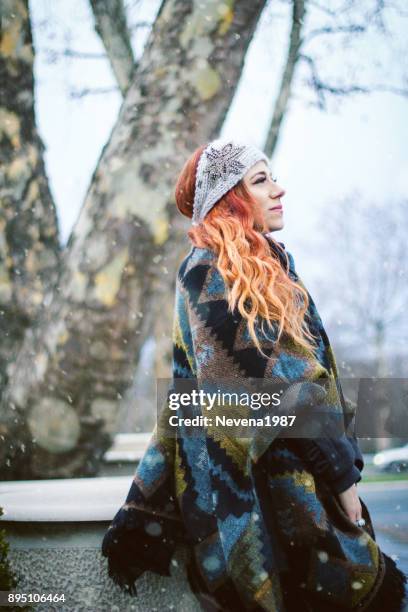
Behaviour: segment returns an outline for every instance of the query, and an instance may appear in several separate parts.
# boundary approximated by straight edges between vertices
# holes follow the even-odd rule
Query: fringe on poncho
[[[181,425],[172,437],[165,427],[171,412],[166,401],[148,447],[138,466],[125,502],[118,511],[104,537],[101,551],[108,559],[109,576],[126,592],[137,596],[136,579],[146,570],[170,577],[171,559],[178,544],[185,544],[190,552],[187,568],[189,582],[203,609],[210,612],[247,610],[269,612],[346,610],[398,612],[401,608],[407,578],[378,546],[368,509],[360,497],[366,526],[360,528],[348,518],[341,506],[333,483],[340,482],[346,472],[353,477],[354,457],[346,440],[332,447],[334,456],[337,452],[341,469],[317,473],[295,439],[280,439],[275,432],[258,432],[249,440],[230,436],[226,432],[202,426],[191,437]],[[333,352],[314,303],[310,297],[309,324],[319,342],[318,358],[284,338],[277,348],[273,338],[265,336],[260,345],[269,358],[259,356],[239,312],[229,313],[224,282],[215,264],[217,256],[209,250],[193,247],[179,267],[177,278],[173,335],[173,381],[191,379],[198,381],[222,377],[280,379],[292,383],[283,398],[289,412],[321,402],[343,412],[346,425],[350,418],[340,385]],[[296,273],[292,256],[282,257],[284,246],[277,250],[271,242],[271,254],[280,258],[289,275],[301,283]],[[329,383],[323,396],[319,385],[322,380]],[[189,407],[185,407],[182,414],[192,416]]]

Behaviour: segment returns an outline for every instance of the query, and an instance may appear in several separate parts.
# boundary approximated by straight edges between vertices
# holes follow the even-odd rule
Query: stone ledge
[[[57,522],[82,521],[86,522],[99,521],[111,521],[119,508],[124,502],[132,481],[132,476],[41,480],[15,481],[0,483],[0,498],[4,513],[0,520],[18,522]]]
[[[35,604],[35,611],[63,610],[67,612],[75,612],[89,610],[101,612],[121,611],[152,612],[201,612],[201,608],[188,583],[185,572],[185,563],[190,551],[180,546],[176,551],[171,562],[171,577],[162,577],[147,571],[137,581],[138,596],[134,598],[120,590],[108,576],[108,563],[101,553],[102,539],[113,517],[125,499],[131,483],[131,476],[116,477],[8,482],[0,483],[0,500],[5,513],[0,520],[0,527],[4,528],[10,547],[9,555],[10,563],[19,580],[17,591],[26,593],[41,592],[65,594],[67,601],[63,604]]]

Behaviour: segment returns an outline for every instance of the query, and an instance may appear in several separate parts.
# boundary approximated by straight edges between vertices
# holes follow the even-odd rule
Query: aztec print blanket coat
[[[166,401],[147,449],[137,468],[125,502],[118,511],[104,537],[101,551],[108,559],[110,577],[125,591],[137,596],[136,580],[146,570],[169,576],[172,556],[178,544],[185,544],[190,552],[187,570],[189,582],[203,609],[210,611],[267,611],[386,610],[390,612],[400,610],[406,579],[394,563],[378,546],[368,509],[360,497],[366,526],[360,528],[350,520],[340,505],[337,494],[360,480],[363,460],[354,435],[335,438],[301,439],[277,438],[277,431],[255,432],[251,439],[234,437],[225,432],[202,426],[191,437],[181,424],[172,437],[164,426],[171,414]],[[279,379],[290,383],[282,402],[288,411],[295,414],[302,407],[322,402],[343,414],[346,426],[351,420],[350,403],[343,398],[333,351],[314,303],[309,294],[308,323],[319,343],[318,358],[284,339],[276,346],[272,337],[265,335],[260,345],[268,358],[262,357],[255,347],[239,312],[229,313],[224,282],[216,266],[216,256],[211,250],[193,247],[180,266],[177,274],[173,337],[173,381],[192,379],[199,381],[222,377]],[[267,236],[271,247],[271,255],[279,258],[287,273],[304,287],[296,273],[293,258],[281,242],[281,252]],[[183,410],[184,416],[193,416],[188,405]],[[322,395],[321,381],[328,383]]]

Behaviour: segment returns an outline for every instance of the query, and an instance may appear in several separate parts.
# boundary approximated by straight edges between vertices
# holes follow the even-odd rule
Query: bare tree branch
[[[107,53],[116,80],[123,95],[126,93],[132,78],[135,68],[135,61],[131,44],[130,33],[127,23],[125,10],[123,4],[123,0],[89,0],[95,19],[95,28],[102,41]]]
[[[353,6],[354,0],[347,0],[343,6],[335,9],[331,9],[323,5],[315,0],[308,0],[308,5],[312,6],[317,9],[329,16],[334,18],[350,10],[351,7]]]
[[[139,21],[137,22],[128,26],[130,32],[137,31],[137,30],[150,28],[152,27],[152,23],[147,21]]]
[[[97,60],[101,59],[106,60],[106,53],[98,53],[84,52],[78,51],[68,48],[60,50],[44,47],[39,49],[38,49],[37,53],[42,53],[46,55],[46,59],[49,63],[53,63],[57,60],[63,57],[72,58],[74,59]]]
[[[69,93],[70,98],[75,99],[80,99],[90,95],[103,95],[111,93],[120,91],[119,87],[114,86],[110,87],[91,88],[75,89],[71,89]]]
[[[313,90],[316,94],[318,99],[316,106],[323,111],[327,109],[325,93],[340,97],[355,94],[368,94],[376,92],[389,92],[404,97],[408,97],[408,87],[398,87],[393,85],[383,84],[371,84],[367,85],[353,84],[331,84],[323,80],[318,74],[315,60],[310,56],[303,53],[299,55],[300,60],[306,62],[309,67],[311,73],[310,78],[305,81]]]
[[[264,147],[264,152],[271,158],[275,149],[281,125],[291,93],[291,89],[298,57],[299,50],[302,43],[301,34],[303,26],[305,14],[305,0],[293,0],[292,23],[288,52],[279,91],[275,104],[272,118]]]
[[[327,26],[315,29],[310,31],[307,35],[303,36],[302,41],[302,45],[309,41],[315,37],[327,34],[358,34],[366,32],[367,26],[353,24],[348,26],[341,26],[335,27]]]
[[[292,0],[292,17],[290,38],[286,61],[277,98],[274,107],[265,146],[265,152],[271,157],[276,147],[283,118],[291,98],[298,99],[310,106],[316,107],[320,110],[327,111],[327,104],[329,95],[338,99],[346,96],[358,94],[368,94],[376,92],[388,92],[403,97],[408,97],[408,84],[406,78],[401,80],[401,85],[388,83],[364,84],[350,80],[336,83],[327,81],[320,75],[318,60],[311,51],[306,51],[307,43],[318,37],[330,35],[349,35],[355,37],[366,33],[370,26],[374,26],[384,34],[390,35],[384,20],[384,13],[386,9],[397,10],[401,16],[404,12],[390,0],[373,0],[363,5],[358,4],[353,0],[348,0],[340,6],[333,9],[315,0]],[[303,99],[301,95],[293,90],[293,84],[296,67],[299,61],[306,63],[311,77],[303,80],[304,84],[313,91],[314,97],[313,101]],[[311,7],[321,12],[333,22],[314,29],[301,35],[306,8]],[[339,16],[343,22],[339,24]]]

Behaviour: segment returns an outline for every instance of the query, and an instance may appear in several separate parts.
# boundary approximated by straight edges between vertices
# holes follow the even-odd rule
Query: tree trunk
[[[277,144],[282,122],[288,107],[295,70],[298,61],[302,40],[301,35],[306,11],[305,4],[305,0],[293,0],[292,23],[288,53],[276,102],[274,107],[273,114],[266,141],[264,148],[266,155],[271,158],[275,150]]]
[[[0,476],[7,478],[23,475],[28,478],[95,474],[114,431],[119,399],[130,383],[140,349],[162,306],[159,296],[166,296],[174,281],[175,265],[185,242],[186,223],[175,207],[173,191],[178,174],[193,149],[217,135],[228,109],[242,69],[246,50],[266,0],[241,1],[219,4],[212,1],[166,0],[161,8],[110,139],[103,152],[78,219],[65,251],[59,286],[41,324],[28,335],[18,360],[3,406],[4,450],[0,465],[7,464]]]
[[[135,67],[135,63],[131,44],[130,33],[127,24],[123,0],[90,0],[90,4],[92,9],[95,21],[95,28],[104,46],[116,80],[123,96],[125,94],[130,84]]]
[[[386,327],[384,321],[376,319],[374,326],[375,334],[374,338],[376,369],[376,375],[378,379],[385,379],[388,375],[388,368],[387,359],[385,354],[386,338]],[[382,433],[386,428],[385,424],[388,417],[390,408],[386,397],[385,396],[383,403],[379,397],[378,406],[378,425]],[[378,451],[385,450],[391,446],[392,438],[386,437],[380,437],[376,438]]]
[[[122,0],[89,0],[95,19],[95,28],[103,44],[119,87],[124,97],[130,83],[132,74],[135,68],[129,30],[126,21],[126,15]],[[163,295],[161,299],[162,306],[159,316],[154,323],[153,335],[155,347],[155,355],[153,371],[150,372],[148,378],[169,378],[171,374],[172,346],[171,339],[171,333],[173,314],[173,305],[170,292],[167,301]],[[155,403],[152,395],[155,391],[155,385],[152,380],[144,379],[138,388],[138,392],[141,398],[148,387],[149,393],[149,403],[148,410],[154,411]],[[125,418],[119,420],[119,427],[130,421],[125,411],[132,410],[126,400],[121,408]],[[147,400],[143,398],[143,404]]]
[[[0,106],[0,132],[1,136],[0,163],[1,171],[0,198],[0,330],[2,341],[0,347],[0,394],[7,384],[9,372],[21,346],[26,328],[32,324],[41,312],[47,289],[55,283],[60,259],[60,253],[57,218],[43,163],[43,146],[36,129],[34,108],[33,69],[34,55],[27,0],[3,0],[0,5],[0,15],[2,26],[0,46],[0,78],[2,94]]]

